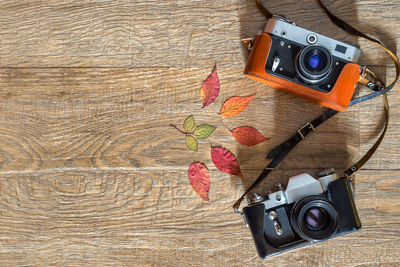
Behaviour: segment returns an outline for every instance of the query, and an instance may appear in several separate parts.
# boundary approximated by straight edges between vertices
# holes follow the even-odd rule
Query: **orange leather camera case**
[[[261,35],[257,36],[252,50],[249,57],[244,73],[246,77],[268,85],[275,88],[280,89],[310,100],[318,104],[340,111],[346,111],[348,105],[354,93],[356,84],[357,84],[361,70],[360,65],[353,63],[347,63],[343,68],[338,78],[330,92],[322,92],[269,74],[265,70],[266,63],[271,44],[271,36],[266,33],[262,33]]]

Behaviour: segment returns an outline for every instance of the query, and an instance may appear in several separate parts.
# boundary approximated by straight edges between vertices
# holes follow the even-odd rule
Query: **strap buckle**
[[[306,136],[315,131],[315,129],[312,123],[310,122],[309,122],[303,126],[298,130],[297,131],[301,138],[301,139],[305,139]],[[307,130],[307,132],[304,132],[303,134],[303,130]]]
[[[357,165],[356,164],[352,166],[348,169],[344,171],[344,174],[349,181],[352,182],[353,182],[353,174],[359,169]]]
[[[246,38],[244,38],[241,40],[243,44],[247,49],[249,51],[251,51],[254,43],[254,39],[250,37]]]
[[[385,89],[385,86],[383,82],[378,76],[365,66],[364,65],[361,69],[361,73],[359,77],[359,83],[376,92],[381,91]]]
[[[362,77],[366,77],[366,65],[363,65],[361,68],[361,72],[360,76]]]

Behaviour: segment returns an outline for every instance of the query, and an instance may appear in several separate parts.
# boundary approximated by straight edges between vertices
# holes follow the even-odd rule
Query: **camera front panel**
[[[290,208],[288,204],[283,206],[277,207],[272,209],[266,210],[264,216],[264,234],[266,239],[268,243],[277,248],[287,245],[300,239],[293,230],[291,224],[289,215],[290,213]]]
[[[351,185],[347,178],[341,178],[331,182],[328,186],[328,196],[332,203],[334,203],[335,207],[338,212],[339,218],[339,226],[338,230],[337,235],[341,235],[353,232],[361,228],[361,222],[359,218],[352,192]]]
[[[331,59],[324,54],[320,56],[314,52],[314,54],[308,55],[300,56],[302,50],[308,47],[279,36],[271,35],[271,46],[265,67],[266,72],[271,75],[303,85],[318,91],[327,93],[332,90],[344,66],[349,62],[334,56]],[[317,70],[322,66],[318,66],[318,64],[322,65],[325,69],[326,74],[313,80],[312,76],[314,71],[313,69]],[[305,74],[300,70],[304,69]],[[318,51],[318,47],[314,50]],[[313,48],[311,45],[309,48]]]
[[[243,214],[246,222],[252,234],[259,256],[264,258],[278,254],[314,243],[319,242],[356,231],[361,228],[361,225],[355,205],[349,181],[345,178],[341,178],[331,182],[328,186],[328,191],[320,195],[307,196],[299,200],[295,203],[287,204],[265,209],[263,202],[251,204],[243,209]],[[332,218],[337,216],[333,232],[327,224],[325,230],[318,228],[318,222],[314,221],[318,216],[308,218],[307,214],[314,213],[316,209],[321,210],[329,211],[328,205],[337,213],[325,214]],[[314,228],[306,231],[300,229],[308,224]],[[321,235],[320,231],[327,232],[331,231],[329,235]],[[302,215],[295,211],[305,211]],[[279,226],[277,229],[276,222]]]
[[[351,62],[344,65],[337,69],[337,72],[340,72],[332,89],[328,92],[312,88],[311,84],[300,83],[288,78],[291,74],[279,75],[272,75],[266,71],[267,61],[272,48],[272,35],[265,32],[255,38],[253,47],[248,59],[244,72],[245,76],[256,81],[278,89],[283,90],[312,101],[316,103],[338,111],[346,111],[348,105],[355,90],[361,72],[361,68],[358,64]],[[287,68],[287,73],[294,73],[293,69]],[[287,58],[294,57],[293,51],[291,56],[287,56]],[[332,75],[336,75],[334,70]],[[293,65],[294,69],[297,65]]]
[[[266,210],[263,203],[254,203],[256,204],[251,204],[243,209],[243,214],[246,224],[249,228],[253,238],[259,257],[264,258],[275,255],[297,248],[307,245],[307,241],[299,237],[294,231],[291,225],[290,218],[290,210],[292,205],[282,205]],[[278,235],[276,226],[274,224],[276,221],[283,232]],[[276,218],[272,219],[270,217],[271,212],[276,212]]]

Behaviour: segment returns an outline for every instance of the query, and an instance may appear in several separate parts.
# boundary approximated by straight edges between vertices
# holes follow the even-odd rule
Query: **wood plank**
[[[361,231],[263,261],[256,254],[251,236],[241,217],[233,213],[231,205],[254,180],[266,164],[265,155],[269,150],[288,138],[302,125],[326,110],[309,102],[246,79],[241,74],[248,55],[240,43],[241,38],[255,35],[263,29],[266,20],[255,6],[254,1],[214,1],[206,0],[162,1],[90,0],[16,1],[4,0],[0,13],[0,266],[239,266],[400,266],[400,175],[398,159],[400,154],[399,137],[399,84],[390,94],[392,120],[386,139],[372,159],[355,177],[356,202],[363,225]],[[350,109],[327,122],[295,149],[256,191],[262,193],[272,190],[278,182],[285,184],[290,176],[306,171],[313,175],[322,168],[334,167],[341,171],[364,153],[375,141],[381,113],[381,101],[377,99]],[[393,77],[392,61],[381,49],[365,41],[349,36],[332,24],[314,0],[294,1],[263,1],[274,12],[284,14],[298,25],[334,38],[360,45],[364,52],[361,63],[371,65],[378,73]],[[398,13],[400,2],[392,0],[325,0],[326,5],[336,14],[361,30],[383,40],[394,51],[399,50]],[[209,140],[200,142],[199,152],[188,151],[184,143],[184,136],[168,124],[173,123],[179,127],[189,114],[194,114],[197,124],[208,123],[218,127]],[[219,172],[210,160],[210,143],[222,145],[236,154],[242,167],[244,180]],[[203,161],[209,168],[211,176],[210,203],[203,202],[192,189],[187,178],[187,167],[194,160]],[[221,94],[215,103],[202,110],[199,93],[200,85],[216,63],[221,82]],[[228,130],[243,125],[254,126],[271,140],[251,148],[236,144]],[[244,112],[234,118],[223,118],[217,115],[221,105],[229,96],[253,94],[257,95]]]
[[[294,134],[299,127],[322,113],[325,109],[317,105],[244,78],[241,68],[218,68],[222,89],[217,102],[202,110],[199,89],[202,81],[211,69],[150,68],[142,69],[45,69],[26,69],[2,68],[0,72],[0,149],[0,167],[1,171],[65,168],[75,167],[86,168],[130,167],[186,168],[193,160],[210,161],[210,143],[222,145],[236,153],[243,169],[260,169],[266,164],[265,157],[268,151]],[[318,129],[316,134],[298,146],[283,164],[282,168],[332,167],[345,168],[358,156],[358,108],[354,107],[332,119]],[[185,118],[193,113],[198,124],[207,123],[219,127],[210,138],[200,142],[199,153],[188,150],[184,142],[184,136],[168,124],[172,123],[181,128]],[[272,140],[250,148],[237,144],[228,129],[250,124]],[[235,95],[249,95],[254,93],[256,97],[244,112],[235,117],[225,118],[217,115],[221,105],[228,98]]]
[[[253,1],[200,1],[195,0],[179,1],[98,1],[55,0],[50,2],[32,1],[3,1],[3,7],[0,11],[0,67],[167,67],[211,67],[216,61],[220,66],[233,67],[243,67],[247,56],[239,41],[244,37],[252,36],[264,28],[265,19],[257,9]],[[393,49],[399,48],[397,40],[400,36],[397,29],[399,1],[346,0],[334,1],[325,1],[332,11],[359,29],[373,36],[379,37]],[[273,12],[285,14],[299,25],[341,40],[359,43],[365,53],[361,64],[390,64],[391,61],[380,48],[366,41],[355,39],[333,25],[314,0],[305,0],[302,8],[288,1],[269,1],[265,3]]]
[[[157,265],[192,266],[216,265],[221,266],[276,266],[311,265],[315,266],[336,265],[395,265],[400,263],[400,232],[397,226],[400,222],[399,171],[361,171],[356,180],[356,202],[363,225],[362,231],[302,249],[262,262],[256,255],[250,234],[241,217],[233,213],[231,206],[242,190],[240,179],[222,173],[210,166],[211,176],[210,203],[203,202],[192,190],[188,182],[186,170],[88,170],[78,169],[64,170],[11,172],[0,174],[1,201],[0,232],[0,259],[3,265],[51,265],[80,266],[84,265],[151,266]],[[263,185],[268,187],[277,182],[286,182],[289,175],[298,174],[300,170],[278,171]],[[253,171],[254,178],[259,171]]]

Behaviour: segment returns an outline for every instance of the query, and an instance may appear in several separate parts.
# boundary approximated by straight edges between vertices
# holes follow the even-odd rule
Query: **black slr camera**
[[[361,228],[361,223],[354,202],[351,183],[347,178],[338,178],[332,169],[321,173],[318,180],[307,174],[301,174],[290,178],[285,191],[281,185],[279,191],[269,194],[267,199],[255,194],[250,204],[243,209],[244,219],[252,234],[259,256],[264,258],[303,246],[353,232]]]

